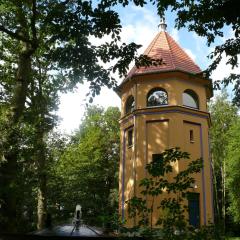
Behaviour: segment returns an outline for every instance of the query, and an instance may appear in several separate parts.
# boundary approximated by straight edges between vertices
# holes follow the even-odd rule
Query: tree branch
[[[4,26],[0,25],[0,31],[5,33],[7,34],[14,39],[23,41],[24,42],[28,43],[32,43],[32,41],[15,32],[13,32],[5,28]]]
[[[33,42],[36,42],[37,40],[37,35],[35,23],[36,23],[36,17],[37,13],[36,6],[36,0],[32,0],[32,12],[31,23],[31,27],[33,38]]]

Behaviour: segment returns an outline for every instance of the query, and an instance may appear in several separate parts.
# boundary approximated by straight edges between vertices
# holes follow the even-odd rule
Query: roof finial
[[[160,18],[160,22],[159,27],[161,32],[164,31],[166,31],[167,25],[165,22],[165,16],[163,16]]]

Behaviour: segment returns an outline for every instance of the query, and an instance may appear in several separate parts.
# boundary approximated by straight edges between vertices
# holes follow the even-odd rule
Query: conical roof
[[[140,75],[148,73],[162,72],[169,71],[174,71],[178,70],[194,74],[198,74],[202,72],[201,70],[188,55],[178,44],[166,31],[160,31],[156,36],[147,48],[143,54],[152,58],[157,59],[162,59],[164,64],[158,66],[154,66],[142,67],[138,68],[135,66],[133,67],[126,78],[123,82],[124,82],[129,78],[135,75]]]

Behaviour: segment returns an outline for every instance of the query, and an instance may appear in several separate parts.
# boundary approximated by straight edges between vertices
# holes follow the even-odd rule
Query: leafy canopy
[[[210,130],[210,137],[211,145],[210,143],[212,160],[213,175],[214,199],[215,219],[215,223],[223,226],[222,228],[224,233],[224,227],[227,222],[228,216],[227,218],[226,210],[228,203],[228,191],[226,187],[226,167],[228,150],[227,148],[230,140],[229,136],[229,131],[231,127],[235,122],[238,118],[238,111],[237,107],[232,104],[228,99],[228,95],[226,90],[222,90],[221,95],[216,96],[216,98],[210,102],[209,109],[211,115],[211,119],[212,123]]]
[[[239,192],[240,175],[239,171],[240,165],[240,120],[238,117],[238,120],[232,125],[228,134],[229,139],[229,143],[227,147],[226,166],[226,185],[228,190],[230,201],[229,211],[233,217],[235,222],[238,223],[240,222],[240,190]]]
[[[91,222],[98,225],[102,218],[104,222],[117,212],[118,179],[119,149],[120,141],[118,120],[120,116],[119,108],[109,107],[105,112],[102,108],[95,106],[90,106],[87,110],[83,121],[78,131],[73,135],[70,143],[59,160],[52,167],[53,174],[52,189],[58,189],[60,196],[51,196],[62,205],[65,207],[66,212],[72,213],[76,204],[81,204],[83,211],[83,217],[86,222]],[[57,183],[60,179],[61,183],[60,189]]]

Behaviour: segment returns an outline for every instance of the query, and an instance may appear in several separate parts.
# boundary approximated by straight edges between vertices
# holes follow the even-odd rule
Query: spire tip
[[[160,21],[159,28],[161,32],[164,31],[166,31],[167,25],[165,22],[165,17],[163,17],[165,16],[161,17]]]

